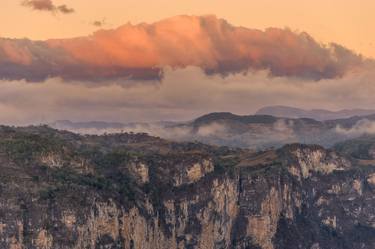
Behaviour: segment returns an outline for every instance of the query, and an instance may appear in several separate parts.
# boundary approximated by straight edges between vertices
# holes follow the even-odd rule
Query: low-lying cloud
[[[319,144],[325,146],[331,146],[338,142],[351,138],[359,137],[364,134],[375,134],[375,122],[365,119],[359,121],[350,128],[344,128],[340,126],[330,129],[324,129],[322,125],[319,131],[314,131],[309,124],[298,128],[301,124],[297,125],[294,120],[279,119],[273,124],[235,124],[237,122],[215,121],[196,127],[189,122],[172,123],[170,122],[143,123],[117,124],[112,126],[110,122],[105,125],[97,125],[96,122],[75,123],[64,121],[51,124],[52,127],[81,134],[91,134],[100,135],[105,134],[129,132],[138,133],[146,133],[166,139],[176,141],[198,141],[209,144],[257,149],[281,146],[285,144],[298,143]],[[238,125],[243,127],[239,129]]]
[[[210,144],[251,148],[264,148],[277,145],[278,146],[283,144],[296,142],[300,141],[293,128],[293,121],[288,121],[281,119],[273,124],[268,125],[266,124],[260,125],[258,124],[246,126],[246,129],[240,131],[230,123],[215,121],[196,127],[189,122],[173,122],[140,123],[118,124],[112,125],[108,123],[104,125],[97,125],[96,122],[73,123],[68,121],[61,121],[52,123],[51,126],[57,129],[66,130],[81,134],[93,134],[97,135],[128,132],[141,133],[148,133],[149,135],[161,137],[165,139],[176,141],[198,141]]]
[[[369,120],[367,119],[363,119],[359,121],[352,127],[348,128],[344,128],[340,126],[337,126],[336,129],[335,129],[337,133],[344,134],[350,136],[357,136],[365,134],[375,134],[375,121]]]
[[[159,80],[163,79],[164,68],[180,69],[191,66],[198,67],[209,75],[216,74],[224,76],[231,74],[267,70],[270,76],[283,76],[317,80],[339,78],[348,73],[360,68],[365,64],[365,60],[359,55],[338,44],[322,45],[306,33],[297,33],[287,29],[269,28],[264,31],[234,26],[224,20],[211,16],[179,16],[150,24],[143,23],[136,25],[128,24],[112,30],[101,30],[90,36],[68,39],[60,39],[41,41],[33,41],[25,39],[0,39],[0,79],[11,80],[43,81],[49,78],[58,77],[64,80],[99,81],[126,79],[143,80]],[[33,8],[43,10],[56,9],[61,12],[71,12],[67,6],[56,6],[49,0],[29,0],[24,3]]]
[[[76,11],[72,8],[71,8],[64,4],[62,5],[56,5],[51,1],[53,0],[26,0],[22,2],[22,4],[23,6],[28,7],[34,10],[42,11],[46,11],[54,13],[58,13],[57,12],[64,14],[69,14],[74,12]]]
[[[44,84],[27,84],[23,81],[5,81],[1,83],[0,100],[0,123],[15,124],[43,123],[63,119],[67,119],[75,121],[85,121],[96,120],[126,122],[151,122],[161,120],[190,120],[206,113],[221,111],[226,111],[244,115],[253,113],[261,107],[267,105],[277,105],[298,106],[305,109],[322,108],[334,110],[353,108],[375,108],[375,100],[373,94],[375,90],[375,72],[371,71],[360,74],[353,74],[337,79],[323,80],[316,82],[310,80],[293,82],[289,77],[267,77],[266,72],[250,73],[246,75],[238,74],[223,78],[218,75],[208,77],[199,69],[190,67],[182,70],[175,70],[167,69],[162,84],[133,84],[129,81],[124,81],[125,87],[108,83],[92,87],[75,81],[69,84],[57,79],[48,79]]]

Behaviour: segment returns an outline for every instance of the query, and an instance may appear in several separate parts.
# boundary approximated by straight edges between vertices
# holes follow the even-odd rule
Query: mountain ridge
[[[314,109],[308,110],[294,107],[279,105],[273,106],[267,106],[261,108],[254,113],[257,115],[271,115],[280,117],[291,118],[311,118],[320,121],[324,121],[328,120],[337,119],[349,118],[355,116],[366,116],[371,114],[375,114],[375,110],[365,109],[344,109],[336,111],[331,111],[323,109]]]

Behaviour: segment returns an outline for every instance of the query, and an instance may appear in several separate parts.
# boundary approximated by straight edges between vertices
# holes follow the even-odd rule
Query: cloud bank
[[[365,64],[365,60],[359,55],[337,44],[323,45],[319,43],[306,33],[297,33],[287,29],[269,28],[264,31],[234,26],[225,21],[214,16],[178,16],[150,24],[143,23],[136,25],[128,24],[112,30],[101,30],[90,36],[67,39],[58,39],[42,41],[33,41],[25,39],[0,39],[0,79],[9,80],[43,81],[49,78],[58,77],[64,80],[98,81],[126,79],[143,80],[159,80],[163,78],[165,68],[182,69],[191,66],[199,68],[209,75],[217,74],[224,76],[237,73],[242,73],[267,70],[270,76],[284,76],[315,80],[339,78],[348,73],[360,68]],[[62,12],[69,12],[69,8],[61,6],[57,7],[49,0],[31,0],[24,3],[34,8],[42,10],[57,9]]]
[[[7,124],[30,124],[49,123],[56,120],[89,121],[96,120],[125,122],[150,122],[162,120],[181,121],[190,120],[207,113],[220,111],[246,115],[253,113],[261,107],[267,105],[293,105],[308,109],[321,108],[335,110],[349,108],[375,108],[375,100],[373,94],[375,90],[375,71],[370,71],[360,74],[354,73],[342,78],[322,80],[317,82],[310,80],[292,82],[289,77],[267,77],[266,72],[250,73],[246,75],[238,74],[223,78],[218,75],[207,77],[199,68],[191,67],[177,70],[166,69],[165,76],[162,84],[130,84],[126,87],[114,84],[104,84],[93,87],[77,82],[69,84],[57,79],[49,79],[43,84],[26,84],[22,81],[5,81],[1,83],[0,100],[0,123]]]
[[[22,5],[30,8],[34,10],[45,11],[53,12],[54,13],[58,12],[64,14],[69,14],[75,12],[73,8],[70,8],[66,5],[65,4],[56,6],[52,1],[53,0],[26,0],[22,2]]]

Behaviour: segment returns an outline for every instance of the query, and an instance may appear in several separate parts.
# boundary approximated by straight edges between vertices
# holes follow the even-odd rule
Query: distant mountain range
[[[177,141],[197,141],[213,145],[260,149],[272,147],[280,147],[286,144],[294,143],[317,144],[328,147],[333,146],[335,143],[354,138],[359,137],[365,134],[375,134],[375,115],[357,116],[346,118],[321,121],[310,118],[296,118],[280,117],[268,115],[238,115],[227,112],[220,112],[207,114],[188,122],[167,122],[145,123],[125,123],[96,121],[92,122],[74,122],[65,120],[53,122],[50,126],[60,130],[66,130],[82,134],[96,134],[129,132],[140,133],[145,133],[167,139]]]
[[[320,109],[307,110],[293,107],[285,106],[269,106],[259,109],[254,115],[270,115],[278,117],[295,118],[309,118],[321,121],[336,119],[342,119],[351,117],[356,116],[364,116],[372,114],[375,114],[375,110],[365,109],[350,109],[346,110],[332,111]]]

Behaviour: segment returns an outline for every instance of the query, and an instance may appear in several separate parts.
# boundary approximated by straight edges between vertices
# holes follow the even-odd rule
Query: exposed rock
[[[59,157],[60,156],[52,153],[48,153],[50,154],[47,154],[40,156],[40,162],[49,167],[54,168],[59,168],[63,166],[63,164],[62,159]]]
[[[38,234],[36,239],[35,244],[36,245],[38,249],[48,249],[52,248],[53,242],[53,238],[51,235],[50,236],[46,230],[42,229]]]
[[[204,160],[200,163],[196,163],[192,165],[193,166],[187,168],[187,171],[188,183],[192,183],[195,182],[204,176],[208,173],[212,172],[214,169],[214,167],[211,161],[207,160]]]
[[[375,187],[375,174],[371,174],[367,177],[367,181],[369,185],[370,183],[370,185]]]
[[[298,158],[298,164],[301,169],[301,173],[304,178],[311,176],[311,172],[318,172],[324,174],[329,174],[336,170],[336,171],[340,170],[344,170],[344,169],[349,167],[350,163],[344,159],[339,157],[333,152],[328,152],[322,149],[311,150],[311,148],[300,148],[302,149],[297,149],[292,153]]]
[[[186,165],[182,165],[181,170],[181,172],[177,172],[176,176],[174,178],[175,183],[174,184],[175,186],[179,186],[185,184],[190,184],[195,182],[199,180],[207,174],[213,172],[214,168],[214,166],[211,160],[209,159],[202,159],[201,161]]]
[[[133,162],[135,163],[131,163],[129,167],[130,172],[131,172],[138,182],[139,183],[143,184],[149,182],[149,171],[148,166],[141,162],[136,162],[138,163]]]

